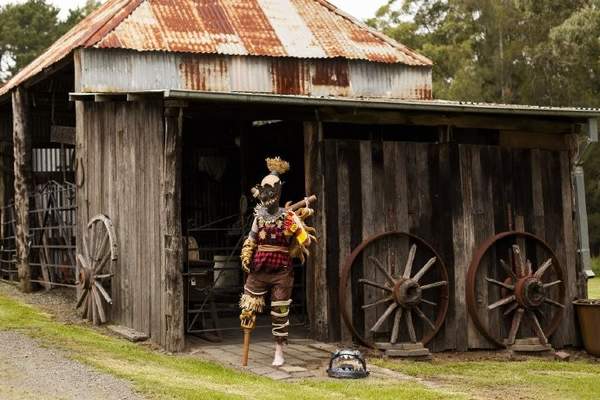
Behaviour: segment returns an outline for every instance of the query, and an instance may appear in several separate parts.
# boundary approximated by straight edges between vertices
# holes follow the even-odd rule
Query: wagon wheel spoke
[[[372,256],[368,258],[370,259],[369,260],[374,263],[377,268],[383,273],[388,281],[392,286],[396,283],[394,279],[388,270],[386,270],[380,261],[376,258]]]
[[[392,331],[390,343],[395,344],[397,341],[399,334],[400,325],[401,319],[403,313],[403,309],[400,307],[396,309]]]
[[[502,267],[509,276],[510,277],[511,277],[513,281],[516,281],[518,279],[516,275],[510,266],[502,259],[500,259],[500,263]]]
[[[514,304],[510,305],[507,309],[503,314],[504,316],[508,316],[511,312],[515,311],[519,306],[519,304],[515,302]]]
[[[546,288],[552,287],[556,285],[561,284],[562,282],[561,280],[557,280],[549,283],[544,284],[543,287]]]
[[[106,279],[110,278],[114,276],[114,273],[109,273],[107,274],[103,274],[95,275],[95,278],[98,279],[103,280],[101,279]]]
[[[501,299],[490,305],[488,305],[488,310],[492,310],[501,306],[512,302],[516,300],[516,296],[515,295],[511,295]]]
[[[87,290],[83,290],[82,293],[86,292],[85,293],[85,297],[83,297],[81,301],[82,301],[83,307],[82,312],[82,316],[83,318],[87,318],[88,309],[89,299],[89,295],[87,292]]]
[[[81,290],[81,292],[79,296],[75,307],[76,309],[80,307],[82,307],[81,306],[86,298],[88,293],[88,291],[84,289],[85,290]]]
[[[102,260],[96,265],[95,269],[95,273],[98,273],[102,271],[103,269],[103,268],[109,260],[110,258],[110,252],[107,252],[104,256]],[[107,274],[102,274],[105,275]]]
[[[548,341],[546,336],[537,317],[534,312],[530,311],[529,313],[531,318],[533,322],[533,326],[536,333],[539,338],[541,343],[544,345],[548,344]]]
[[[422,311],[419,307],[415,307],[414,310],[421,319],[426,322],[433,331],[435,329],[435,325]]]
[[[527,275],[526,271],[525,270],[525,260],[523,260],[520,247],[519,246],[515,244],[516,245],[512,245],[513,257],[514,262],[517,273],[520,277]]]
[[[104,235],[99,245],[96,249],[93,256],[92,261],[94,263],[100,260],[100,256],[102,255],[102,251],[106,246],[108,242],[109,237],[108,235],[108,231],[105,231]]]
[[[383,304],[394,299],[393,298],[392,296],[388,296],[371,303],[360,306],[364,310],[378,305]]]
[[[542,277],[544,274],[552,264],[552,259],[550,258],[544,262],[534,274],[534,277],[537,278],[542,278]]]
[[[94,289],[96,288],[92,288],[92,292],[97,310],[97,314],[101,323],[105,323],[107,319],[106,320],[106,315],[103,306],[102,301],[98,292],[99,291]]]
[[[110,296],[104,288],[98,281],[94,281],[94,284],[100,293],[108,304],[112,304],[112,300]]]
[[[512,320],[511,327],[508,338],[508,344],[512,345],[513,344],[515,343],[516,338],[519,328],[521,324],[522,318],[525,310],[523,308],[519,308],[515,314],[514,315]]]
[[[406,318],[405,316],[408,331],[410,339],[412,343],[416,343],[417,340],[414,325],[412,319],[412,313],[410,309],[407,309],[406,312]]]
[[[434,302],[423,298],[421,298],[421,301],[424,303],[435,307],[436,305],[437,307],[437,303]]]
[[[514,290],[514,285],[509,284],[502,282],[496,280],[488,277],[484,278],[490,283],[497,285],[510,290]]]
[[[412,271],[412,266],[414,262],[417,247],[416,244],[413,244],[410,249],[407,261],[405,267],[403,275],[403,277],[407,279],[411,277],[410,276]]]
[[[417,282],[419,282],[419,281],[423,276],[431,267],[437,260],[437,258],[433,257],[417,272],[412,279]]]
[[[90,259],[86,259],[83,255],[79,254],[78,253],[76,257],[77,259],[81,265],[81,267],[87,270],[91,270],[91,268],[88,261]]]
[[[90,259],[90,255],[87,240],[87,235],[85,231],[83,233],[83,255],[85,258],[86,259]],[[79,253],[77,256],[79,257]]]
[[[449,283],[446,281],[441,281],[437,282],[421,286],[421,290],[427,290],[433,288],[443,286],[445,286]]]
[[[362,278],[358,280],[358,282],[364,284],[374,287],[382,289],[387,291],[390,292],[392,291],[392,288],[389,287],[366,279],[362,279]]]
[[[544,301],[545,302],[547,303],[563,309],[566,307],[562,304],[554,300],[549,298],[545,298]]]
[[[394,303],[390,304],[386,310],[371,328],[370,331],[373,332],[377,332],[382,325],[385,321],[398,306],[398,304],[394,302]]]
[[[90,294],[91,301],[92,317],[92,321],[94,325],[98,325],[99,324],[98,311],[96,304],[95,295],[95,289],[93,286],[91,289],[91,296]]]
[[[527,275],[531,275],[532,273],[532,262],[529,260],[527,260],[525,264],[526,268],[525,270]]]
[[[95,248],[97,239],[96,236],[95,227],[95,223],[92,227],[92,229],[88,229],[89,231],[89,240],[88,255],[88,259],[90,259],[91,260],[96,250]]]

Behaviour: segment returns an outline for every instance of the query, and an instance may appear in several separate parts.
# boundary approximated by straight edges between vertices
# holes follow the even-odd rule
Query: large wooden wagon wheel
[[[466,293],[469,313],[475,325],[482,335],[495,345],[502,347],[513,345],[526,324],[532,333],[539,338],[541,344],[548,345],[548,339],[559,327],[566,304],[564,278],[564,271],[553,251],[545,241],[530,233],[513,231],[501,233],[490,238],[483,243],[476,252],[468,271]],[[482,304],[481,291],[487,292],[487,304]],[[498,321],[505,326],[486,323],[485,319]],[[491,266],[486,270],[482,266],[486,257]],[[496,295],[491,295],[495,289]]]
[[[76,308],[83,307],[83,317],[91,321],[96,325],[107,322],[105,303],[112,304],[112,300],[108,292],[110,280],[114,274],[114,264],[118,256],[118,247],[112,222],[106,215],[97,215],[90,220],[87,227],[87,232],[83,233],[82,243],[83,254],[78,253],[77,258],[79,269],[77,285],[79,295]]]
[[[359,343],[368,347],[375,347],[374,343],[362,336],[352,322],[352,317],[346,307],[347,301],[347,289],[351,280],[352,270],[363,261],[363,275],[367,268],[375,268],[380,271],[383,278],[379,281],[361,278],[357,283],[378,289],[381,298],[368,304],[360,304],[360,308],[364,311],[380,305],[387,305],[386,309],[369,329],[370,333],[377,333],[387,320],[391,322],[391,329],[386,337],[390,344],[397,344],[401,331],[405,329],[411,342],[426,344],[436,335],[445,320],[448,304],[448,279],[447,270],[440,256],[429,244],[419,237],[405,232],[393,231],[373,236],[362,243],[347,257],[342,270],[339,293],[340,306],[344,322]],[[410,248],[405,259],[398,260],[399,269],[394,275],[385,259],[372,256],[365,257],[368,248],[394,238],[403,240],[409,244]],[[426,261],[420,265],[416,265],[415,259],[419,252],[427,254]],[[415,319],[421,320],[423,329],[415,329]],[[424,307],[432,308],[424,313]],[[435,315],[434,319],[425,314]],[[428,280],[423,279],[427,276]]]

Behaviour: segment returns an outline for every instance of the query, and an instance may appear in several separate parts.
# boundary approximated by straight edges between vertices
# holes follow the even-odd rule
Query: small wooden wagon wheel
[[[352,318],[345,306],[348,286],[350,282],[353,267],[363,258],[363,271],[367,268],[375,268],[382,272],[382,281],[375,281],[367,279],[358,279],[359,284],[379,289],[381,297],[374,302],[359,305],[363,311],[379,305],[387,305],[386,309],[369,329],[371,333],[377,333],[387,320],[393,320],[387,341],[391,344],[397,344],[401,330],[405,329],[411,342],[426,344],[436,335],[445,320],[448,304],[448,279],[447,270],[440,256],[429,244],[419,237],[405,232],[391,231],[374,236],[361,243],[347,258],[343,266],[340,284],[339,297],[343,320],[358,342],[367,347],[375,347],[374,343],[362,336],[352,322]],[[395,274],[390,272],[391,268],[385,266],[385,260],[374,256],[363,257],[365,252],[369,247],[393,238],[407,240],[411,247],[406,258],[399,261],[400,270]],[[433,256],[421,265],[415,265],[415,255],[424,251]],[[415,319],[421,320],[423,328],[418,332],[415,328]],[[432,307],[426,312],[436,317],[430,319],[423,310],[423,307]],[[435,294],[437,303],[424,297]],[[437,277],[432,281],[427,281],[423,278],[427,275]]]
[[[466,293],[469,313],[475,325],[483,336],[499,347],[509,346],[514,344],[525,321],[530,325],[531,330],[539,339],[541,344],[548,345],[548,339],[559,327],[565,306],[565,298],[564,271],[552,249],[540,238],[530,233],[513,231],[501,233],[488,239],[477,250],[468,270]],[[477,296],[483,285],[487,285],[487,289],[496,288],[497,296],[488,296],[487,304],[480,305],[481,299]],[[504,333],[486,323],[482,315],[491,319],[494,312],[496,320],[506,322]],[[491,262],[495,277],[489,275],[491,271],[482,269],[482,262],[487,255],[496,256]],[[529,256],[536,257],[538,262],[532,261],[523,254],[530,250]],[[503,258],[502,245],[508,256]]]
[[[114,275],[113,268],[118,255],[118,247],[113,225],[110,219],[104,215],[97,215],[90,220],[87,227],[87,232],[84,232],[82,240],[83,244],[83,254],[77,253],[77,259],[79,266],[79,272],[77,284],[79,295],[76,308],[83,307],[83,317],[91,321],[96,325],[107,322],[107,317],[104,303],[113,304],[109,292],[110,279]]]

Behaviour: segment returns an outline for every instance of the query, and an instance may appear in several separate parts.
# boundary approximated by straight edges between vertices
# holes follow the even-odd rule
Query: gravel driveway
[[[40,400],[97,400],[140,400],[144,398],[135,393],[130,384],[107,374],[94,371],[89,367],[66,357],[62,352],[40,346],[37,342],[17,332],[0,332],[0,399],[13,400],[31,399]]]

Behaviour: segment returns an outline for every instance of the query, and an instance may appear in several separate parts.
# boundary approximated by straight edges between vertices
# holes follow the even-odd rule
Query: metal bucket
[[[231,288],[239,286],[241,272],[241,268],[239,258],[235,257],[231,258],[227,256],[214,255],[214,288]]]
[[[578,319],[585,350],[590,354],[597,357],[600,357],[600,300],[578,300],[573,302],[576,309]]]

